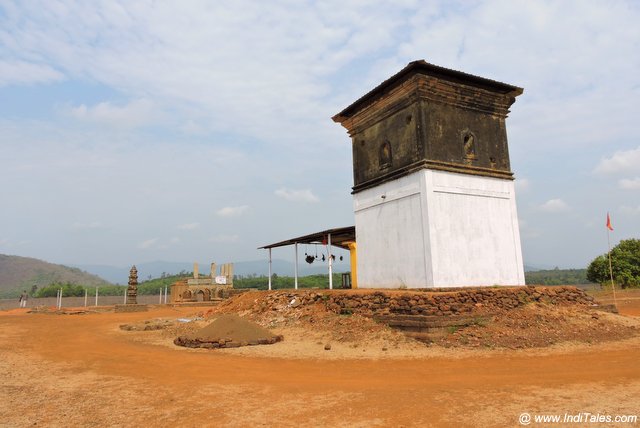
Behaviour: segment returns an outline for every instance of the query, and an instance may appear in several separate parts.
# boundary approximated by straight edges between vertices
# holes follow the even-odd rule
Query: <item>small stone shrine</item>
[[[127,304],[137,304],[137,289],[138,281],[137,269],[135,265],[133,265],[130,271],[129,276],[127,294]]]
[[[133,265],[129,273],[128,285],[126,295],[126,304],[115,304],[115,312],[134,312],[147,311],[148,309],[147,305],[137,303],[137,296],[138,274],[137,269],[135,265]]]
[[[220,274],[217,276],[217,267],[216,263],[211,263],[210,274],[208,277],[200,277],[198,264],[194,262],[193,274],[193,278],[182,279],[171,285],[171,303],[180,303],[204,301],[213,301],[217,299],[228,297],[229,290],[233,289],[233,263],[224,264],[220,266]]]
[[[353,158],[353,197],[357,245],[358,288],[410,288],[509,285],[525,285],[513,176],[510,165],[505,121],[511,106],[522,92],[522,88],[438,66],[419,60],[410,63],[332,118],[346,129],[351,139]]]

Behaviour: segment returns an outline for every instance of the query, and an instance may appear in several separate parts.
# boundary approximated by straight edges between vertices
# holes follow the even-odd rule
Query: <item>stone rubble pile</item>
[[[405,292],[396,290],[388,291],[360,292],[317,290],[275,291],[256,302],[256,309],[262,312],[269,310],[285,311],[313,304],[323,303],[327,310],[340,314],[359,314],[364,316],[407,315],[446,316],[514,309],[532,303],[565,306],[571,305],[590,306],[594,304],[594,299],[582,290],[575,287],[566,286],[550,287],[528,287],[463,289],[452,291],[413,290]]]

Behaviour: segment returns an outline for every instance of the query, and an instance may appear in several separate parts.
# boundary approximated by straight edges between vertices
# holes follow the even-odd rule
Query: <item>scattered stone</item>
[[[301,304],[300,300],[298,298],[293,298],[289,304],[290,307],[295,308],[299,307]]]
[[[331,350],[331,345],[332,344],[328,343],[326,345],[325,343],[324,350]]]
[[[152,331],[165,329],[175,324],[174,322],[164,319],[156,319],[154,320],[147,320],[142,323],[132,324],[123,324],[119,326],[120,329],[126,331]]]

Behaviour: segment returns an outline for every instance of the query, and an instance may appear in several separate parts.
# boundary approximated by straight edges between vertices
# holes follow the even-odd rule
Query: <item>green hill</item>
[[[99,286],[110,285],[107,281],[95,275],[90,274],[79,269],[50,263],[36,259],[24,257],[6,255],[0,254],[0,298],[10,298],[17,297],[22,290],[26,290],[30,292],[36,288],[41,288],[53,283],[70,283],[91,286]]]

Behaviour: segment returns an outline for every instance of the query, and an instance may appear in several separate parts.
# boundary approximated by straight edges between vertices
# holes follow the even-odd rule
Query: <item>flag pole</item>
[[[612,266],[611,254],[610,235],[610,231],[613,230],[610,219],[609,213],[607,213],[607,231],[608,249],[608,253],[610,273],[611,282],[613,294],[614,305],[617,307],[617,303],[615,291],[615,286],[613,277]]]

